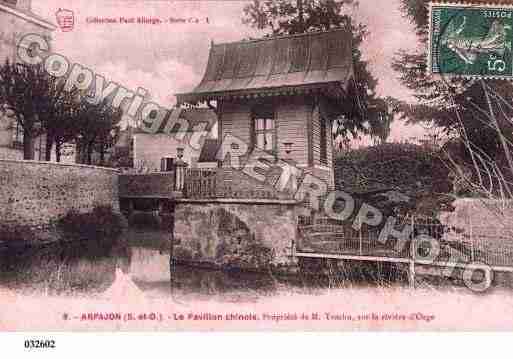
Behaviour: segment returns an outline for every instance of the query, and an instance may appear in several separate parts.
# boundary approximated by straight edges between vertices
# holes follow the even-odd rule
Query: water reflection
[[[114,298],[121,295],[132,299],[143,298],[167,298],[171,296],[182,301],[194,300],[247,301],[257,301],[260,297],[289,293],[320,294],[331,288],[339,288],[384,285],[380,283],[365,281],[345,281],[337,277],[303,276],[283,278],[274,276],[270,273],[225,272],[174,265],[170,264],[169,232],[146,229],[130,228],[120,239],[113,241],[83,241],[49,246],[42,249],[34,250],[21,249],[14,251],[0,253],[0,288],[7,288],[23,294],[44,294],[48,295]],[[406,284],[395,281],[385,285],[402,286]]]
[[[130,248],[116,241],[84,241],[57,245],[51,245],[41,249],[24,249],[0,253],[0,286],[23,292],[31,292],[36,291],[51,294],[68,294],[97,293],[105,290],[115,281],[116,267],[127,273],[130,267]]]
[[[184,298],[192,297],[208,299],[218,295],[224,300],[256,300],[258,297],[275,293],[281,285],[272,275],[234,272],[223,272],[193,268],[170,264],[169,232],[131,228],[119,239],[112,241],[84,241],[53,245],[40,249],[21,249],[0,253],[0,286],[25,294],[69,295],[76,296],[112,296],[116,294],[141,295],[152,297],[166,297],[174,295]]]

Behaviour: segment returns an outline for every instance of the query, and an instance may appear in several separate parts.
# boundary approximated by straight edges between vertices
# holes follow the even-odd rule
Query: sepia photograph
[[[505,332],[513,330],[513,1],[329,0],[168,1],[164,0],[0,0],[0,333],[37,332],[43,335],[20,337],[20,351],[52,351],[60,342],[46,333],[195,332]]]

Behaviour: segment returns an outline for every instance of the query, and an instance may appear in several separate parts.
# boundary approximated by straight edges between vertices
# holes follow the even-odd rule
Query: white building
[[[164,159],[176,159],[178,155],[179,149],[183,149],[183,156],[182,160],[189,164],[189,167],[195,168],[198,167],[198,160],[200,156],[202,148],[206,140],[215,138],[217,134],[217,117],[213,110],[203,108],[195,108],[191,109],[175,109],[172,111],[180,111],[179,119],[188,121],[188,126],[174,126],[170,133],[164,133],[165,123],[163,123],[158,132],[154,134],[146,133],[139,129],[132,129],[134,169],[146,172],[166,170],[166,164]],[[169,165],[174,160],[168,160]]]
[[[52,23],[38,16],[31,11],[31,0],[0,0],[0,65],[4,64],[6,60],[13,62],[18,61],[17,54],[17,44],[24,35],[32,33],[38,33],[45,37],[50,42],[51,38],[50,36],[55,27]],[[11,113],[2,106],[0,108],[0,159],[23,159],[23,130]],[[35,152],[34,159],[39,160],[44,160],[46,142],[44,136],[35,139]]]

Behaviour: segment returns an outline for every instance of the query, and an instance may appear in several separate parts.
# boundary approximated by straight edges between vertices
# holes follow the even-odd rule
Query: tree
[[[423,45],[423,50],[417,52],[399,51],[392,67],[400,73],[400,78],[403,84],[413,91],[419,104],[407,104],[399,101],[395,102],[395,109],[412,123],[428,123],[443,129],[446,135],[463,138],[488,156],[494,158],[501,154],[501,139],[505,138],[509,141],[513,140],[513,127],[507,113],[499,118],[496,125],[490,116],[481,110],[489,111],[489,105],[486,96],[487,90],[478,82],[458,78],[442,79],[431,76],[427,73],[428,22],[428,0],[401,0],[401,9],[404,15],[415,26],[419,41]],[[510,98],[513,86],[510,82],[488,80],[487,85],[492,92],[503,98]],[[505,108],[495,108],[498,114]]]
[[[121,109],[114,109],[105,101],[98,104],[91,104],[86,101],[82,101],[74,117],[77,130],[76,143],[77,142],[79,162],[88,164],[92,164],[92,155],[95,149],[99,152],[101,157],[100,161],[103,163],[106,149],[113,145],[115,134],[115,129],[121,120],[122,114]]]
[[[375,140],[376,144],[385,144],[391,133],[391,125],[394,120],[394,114],[391,110],[390,104],[393,103],[393,99],[389,97],[385,99],[376,99],[372,105],[375,109],[369,113],[369,123],[372,130],[370,132],[370,136]]]
[[[109,124],[111,128],[110,131],[106,129],[102,131],[99,131],[98,137],[95,145],[94,150],[98,152],[100,156],[99,163],[101,165],[105,165],[105,156],[108,150],[112,148],[115,144],[118,137],[119,128],[117,127],[121,119],[121,114],[114,111],[109,116]]]
[[[49,83],[49,87],[40,109],[39,117],[46,137],[45,160],[50,162],[51,158],[51,149],[55,143],[55,149],[56,161],[60,163],[61,151],[62,145],[67,142],[73,140],[77,132],[73,116],[78,105],[77,100],[78,90],[66,91],[64,88],[64,83],[56,78],[51,77]]]
[[[46,146],[45,153],[46,161],[50,160],[52,147],[55,143],[57,161],[60,162],[61,148],[64,143],[75,140],[84,155],[83,161],[90,164],[95,149],[99,152],[103,163],[106,150],[113,145],[115,130],[121,119],[121,110],[115,110],[104,102],[97,105],[92,105],[83,100],[82,95],[77,90],[67,91],[62,81],[48,74],[42,66],[30,66],[22,64],[13,64],[8,61],[0,69],[0,104],[4,104],[21,126],[23,130],[23,139],[24,159],[29,160],[34,159],[34,140],[37,136],[46,135]]]
[[[375,93],[377,81],[368,69],[368,63],[363,60],[360,46],[368,32],[364,25],[354,23],[351,17],[345,10],[351,6],[356,6],[358,1],[352,0],[254,0],[244,7],[243,23],[258,29],[269,31],[268,35],[280,35],[293,34],[317,31],[325,31],[336,28],[345,28],[352,34],[353,56],[355,76],[352,86],[352,93],[344,107],[347,111],[337,122],[337,130],[335,136],[340,135],[346,137],[349,133],[355,138],[358,133],[372,133],[378,121],[368,121],[370,117],[379,118],[377,112],[383,110]],[[369,128],[365,127],[365,123],[371,124]]]
[[[0,69],[0,103],[6,104],[9,110],[13,113],[15,118],[23,129],[23,148],[25,160],[34,160],[34,139],[44,132],[39,115],[45,107],[48,98],[52,80],[45,70],[40,66],[29,66],[21,64],[14,64],[7,61]]]

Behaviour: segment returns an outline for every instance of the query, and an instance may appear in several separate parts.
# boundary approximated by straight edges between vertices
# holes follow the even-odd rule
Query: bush
[[[98,206],[88,213],[80,213],[74,210],[72,210],[64,217],[57,222],[57,227],[67,234],[82,237],[86,239],[94,239],[117,238],[122,232],[126,225],[125,225],[123,217],[113,211],[111,206]]]
[[[444,193],[451,192],[451,183],[447,167],[440,159],[440,154],[431,151],[421,146],[405,143],[387,143],[381,145],[352,150],[338,155],[335,161],[335,179],[337,189],[349,192],[362,193],[391,188],[395,189],[407,194],[411,194],[421,191]]]
[[[336,188],[355,195],[358,209],[362,202],[369,204],[381,210],[385,217],[412,214],[433,217],[438,216],[441,211],[452,211],[453,193],[453,185],[450,171],[443,159],[443,153],[426,147],[407,143],[387,143],[385,144],[357,149],[339,154],[335,161],[335,180]],[[406,197],[393,195],[398,192]]]

